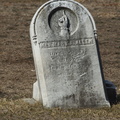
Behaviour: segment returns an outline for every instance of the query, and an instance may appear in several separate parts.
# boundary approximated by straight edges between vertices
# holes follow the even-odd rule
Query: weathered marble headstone
[[[56,107],[69,108],[90,107],[96,107],[109,106],[109,102],[107,101],[104,89],[102,72],[101,69],[97,45],[97,36],[95,24],[93,19],[91,15],[87,9],[82,5],[72,0],[51,0],[40,7],[33,17],[30,28],[30,33],[32,46],[35,65],[37,78],[37,82],[34,85],[33,94],[33,98],[42,102],[45,107]]]

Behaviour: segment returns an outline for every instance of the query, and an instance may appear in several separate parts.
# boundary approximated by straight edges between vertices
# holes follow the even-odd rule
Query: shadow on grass
[[[120,94],[118,94],[117,97],[117,102],[120,103]]]

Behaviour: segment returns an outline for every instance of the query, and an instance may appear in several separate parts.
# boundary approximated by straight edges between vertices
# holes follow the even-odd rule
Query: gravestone
[[[90,13],[84,6],[79,3],[72,0],[51,0],[46,3],[39,8],[35,14],[32,20],[30,28],[30,33],[33,53],[35,65],[37,80],[33,87],[33,98],[43,103],[43,106],[52,108],[53,107],[69,108],[92,107],[99,107],[110,106],[109,102],[107,101],[104,86],[103,74],[102,73],[99,55],[97,44],[97,36],[95,23]]]

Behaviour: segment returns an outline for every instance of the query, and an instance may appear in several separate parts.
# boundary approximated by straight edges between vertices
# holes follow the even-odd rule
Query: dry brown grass
[[[15,100],[17,101],[9,100],[9,101],[5,99],[1,99],[0,102],[0,120],[119,120],[120,118],[120,104],[116,105],[115,105],[111,108],[106,108],[92,109],[86,108],[88,109],[63,109],[57,108],[51,109],[43,108],[43,106],[41,104],[37,103],[33,105],[30,105],[26,103],[21,100]]]

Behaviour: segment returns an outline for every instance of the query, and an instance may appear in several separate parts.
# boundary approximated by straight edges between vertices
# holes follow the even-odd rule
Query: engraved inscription
[[[57,62],[62,63],[60,62],[65,63],[67,63],[65,62],[72,64],[73,62],[77,62],[76,63],[81,61],[81,59],[83,59],[85,57],[86,53],[86,49],[82,49],[76,52],[77,51],[67,51],[67,55],[66,56],[66,52],[58,51],[60,52],[55,51],[57,52],[50,52],[50,56],[52,61],[57,60]]]
[[[50,52],[49,55],[51,59],[49,60],[51,60],[51,64],[49,64],[49,67],[50,71],[59,71],[64,70],[68,72],[71,70],[75,70],[79,69],[80,65],[82,68],[82,65],[88,63],[88,61],[87,52],[85,48],[83,49],[82,49],[78,51],[74,50],[68,51],[60,51]],[[87,62],[85,63],[83,63],[84,60],[85,61]],[[87,59],[85,60],[85,57],[87,57]],[[72,74],[72,71],[71,72]]]
[[[51,62],[52,63],[48,65],[48,69],[50,73],[55,74],[53,75],[61,78],[63,77],[61,76],[66,76],[66,79],[71,80],[73,80],[82,79],[80,78],[88,74],[88,72],[90,72],[91,61],[89,56],[84,56],[83,59],[78,60],[80,61],[74,61],[74,57],[67,57],[69,58],[64,60],[66,61],[61,62],[63,61],[56,62],[59,60],[55,60]]]
[[[40,44],[40,48],[48,48],[61,47],[73,46],[84,45],[93,45],[94,43],[94,42],[93,38],[86,38],[86,39],[72,40],[67,41],[69,40],[67,40],[63,41],[65,40],[53,41],[43,41],[38,44]]]

